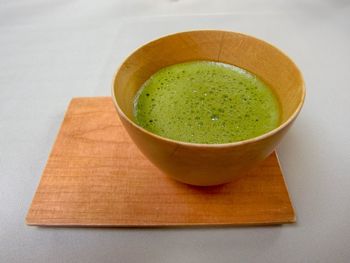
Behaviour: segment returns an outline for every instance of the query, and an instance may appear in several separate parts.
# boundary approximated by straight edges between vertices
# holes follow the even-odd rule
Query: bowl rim
[[[256,142],[265,139],[274,135],[294,121],[300,112],[303,105],[305,101],[306,91],[305,86],[305,82],[302,74],[300,70],[293,60],[281,50],[275,46],[265,41],[249,35],[243,33],[224,30],[202,29],[200,30],[195,30],[183,31],[175,33],[167,34],[156,38],[138,47],[131,52],[121,63],[115,72],[112,82],[112,98],[114,105],[117,110],[118,114],[126,120],[130,124],[140,131],[147,134],[152,137],[159,140],[178,145],[203,148],[223,148],[230,147],[239,146]],[[283,123],[277,127],[270,131],[261,135],[245,140],[227,143],[211,144],[197,143],[187,142],[175,140],[158,135],[147,130],[137,124],[128,117],[119,106],[115,94],[115,85],[118,73],[127,60],[137,52],[146,46],[150,44],[158,41],[165,38],[186,33],[193,33],[195,32],[213,32],[232,33],[244,36],[245,37],[251,38],[266,45],[268,45],[275,49],[279,52],[292,63],[300,77],[301,81],[301,88],[302,90],[301,99],[298,105],[292,115]]]

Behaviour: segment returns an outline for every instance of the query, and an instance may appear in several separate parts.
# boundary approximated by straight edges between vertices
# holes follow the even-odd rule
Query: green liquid
[[[272,91],[264,82],[254,75],[240,68],[228,64],[206,61],[194,61],[174,65],[164,68],[157,72],[146,81],[135,97],[134,106],[134,116],[137,124],[149,131],[158,135],[178,141],[207,144],[217,144],[241,141],[261,135],[277,127],[280,122],[280,110],[278,100]]]

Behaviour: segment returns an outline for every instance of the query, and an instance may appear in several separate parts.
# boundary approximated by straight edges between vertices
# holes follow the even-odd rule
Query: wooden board
[[[295,216],[275,153],[268,157],[262,165],[238,181],[224,185],[212,187],[195,187],[176,182],[164,175],[143,156],[132,142],[122,127],[110,98],[106,97],[76,98],[71,101],[33,200],[26,219],[27,225],[58,226],[112,226],[116,227],[226,225],[249,225],[295,223]]]

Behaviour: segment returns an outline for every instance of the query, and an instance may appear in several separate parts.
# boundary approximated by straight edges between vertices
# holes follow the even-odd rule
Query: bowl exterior
[[[301,73],[293,61],[275,47],[259,39],[239,33],[216,30],[201,30],[197,31],[182,32],[160,38],[146,44],[138,49],[127,58],[116,73],[112,89],[113,101],[122,122],[131,138],[146,157],[155,165],[167,175],[181,182],[193,185],[208,186],[226,183],[234,180],[244,175],[271,154],[290,127],[299,113],[304,102],[305,92],[304,82]],[[151,133],[142,128],[133,122],[133,106],[135,95],[142,84],[152,75],[160,69],[166,66],[192,60],[209,60],[232,64],[252,72],[260,77],[273,88],[280,100],[282,112],[281,125],[275,129],[265,134],[245,141],[223,144],[197,144],[180,142],[164,138]]]
[[[209,186],[223,184],[235,180],[244,175],[251,169],[255,167],[268,156],[270,155],[289,128],[292,122],[285,126],[277,132],[261,139],[239,144],[215,145],[215,147],[207,145],[199,145],[179,143],[153,136],[141,130],[124,117],[126,116],[118,112],[121,120],[129,135],[140,150],[152,163],[167,175],[176,180],[188,184],[202,186]]]

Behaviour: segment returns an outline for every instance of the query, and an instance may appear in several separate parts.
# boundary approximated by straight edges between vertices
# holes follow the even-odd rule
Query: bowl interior
[[[116,74],[114,82],[114,93],[116,101],[119,107],[130,120],[134,121],[133,112],[133,105],[134,97],[136,93],[142,85],[149,77],[162,68],[174,64],[196,60],[205,60],[216,61],[231,64],[245,69],[257,75],[263,80],[274,90],[278,97],[281,105],[282,114],[281,119],[281,125],[300,110],[304,97],[304,86],[302,77],[300,72],[296,66],[289,58],[276,48],[265,42],[249,36],[238,33],[221,31],[206,31],[204,30],[179,33],[161,38],[151,42],[141,47],[128,57],[121,66]]]

